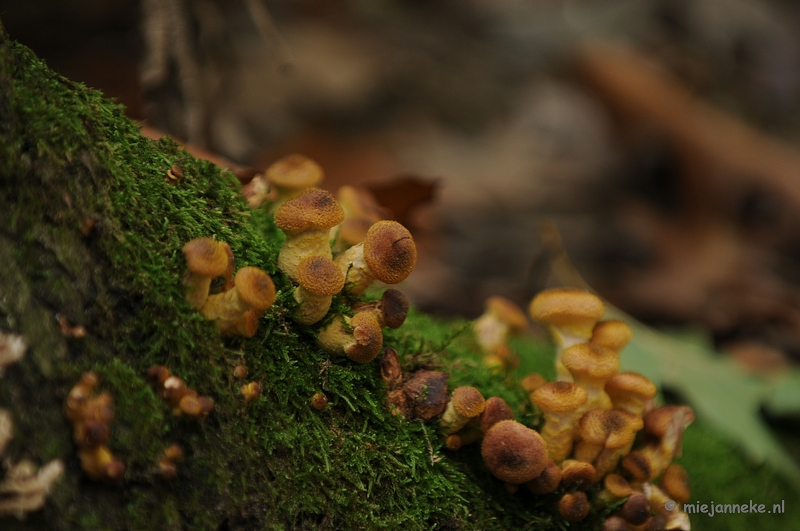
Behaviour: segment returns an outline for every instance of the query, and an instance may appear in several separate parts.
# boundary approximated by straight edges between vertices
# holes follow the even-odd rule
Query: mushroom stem
[[[318,344],[324,349],[335,354],[346,356],[359,363],[366,363],[375,358],[382,348],[383,337],[380,325],[370,312],[361,312],[352,317],[338,316],[327,326],[320,331],[317,338]]]
[[[545,419],[545,424],[541,431],[542,437],[546,443],[550,457],[554,461],[558,463],[564,460],[572,451],[575,428],[579,419],[577,412],[582,409],[587,399],[587,394],[585,389],[578,385],[570,382],[551,382],[541,386],[531,394],[535,404],[541,409]]]
[[[237,330],[242,330],[243,319],[249,310],[263,311],[273,304],[276,294],[274,284],[267,273],[255,267],[244,267],[237,272],[234,287],[226,292],[210,296],[201,309],[202,315],[208,320],[214,320],[217,327],[222,333],[232,333]]]
[[[485,402],[484,398],[478,390],[473,387],[466,386],[462,386],[455,389],[440,422],[440,427],[443,433],[447,435],[454,434],[463,428],[470,420],[479,416],[484,410],[485,406]]]

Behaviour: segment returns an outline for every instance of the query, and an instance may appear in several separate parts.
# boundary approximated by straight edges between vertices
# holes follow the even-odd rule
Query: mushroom
[[[649,404],[657,394],[657,389],[654,383],[649,379],[639,373],[631,372],[625,372],[613,375],[604,386],[604,390],[611,400],[613,408],[625,411],[641,417]]]
[[[318,333],[317,342],[322,348],[334,354],[346,356],[352,360],[361,363],[367,363],[376,357],[382,348],[383,338],[381,327],[377,320],[371,312],[359,312],[352,317],[344,316],[336,316],[333,321]]]
[[[619,355],[624,348],[629,344],[632,338],[632,331],[629,325],[623,321],[619,320],[605,320],[597,323],[593,330],[590,340],[591,343],[608,349]]]
[[[547,382],[532,393],[533,402],[542,410],[545,420],[545,424],[541,431],[552,460],[558,463],[567,457],[572,449],[575,427],[579,419],[577,412],[582,409],[586,402],[588,395],[585,389],[579,385],[569,382]]]
[[[586,490],[592,486],[597,480],[597,470],[589,463],[584,462],[572,459],[567,459],[561,464],[562,475],[561,486],[566,489]]]
[[[568,289],[551,289],[540,292],[531,302],[529,308],[529,314],[533,319],[546,325],[557,346],[556,363],[557,381],[572,381],[572,377],[562,363],[562,353],[571,346],[588,341],[591,337],[595,325],[605,312],[603,300],[586,290]]]
[[[311,404],[314,409],[321,411],[327,407],[328,403],[328,399],[326,395],[321,392],[317,392],[312,396],[311,400]]]
[[[611,377],[619,372],[620,363],[618,357],[613,351],[588,343],[579,343],[565,350],[562,355],[563,364],[573,377],[573,381],[585,388],[587,392],[587,400],[582,412],[597,408],[611,409],[612,404],[610,399],[604,390],[605,384]]]
[[[626,521],[620,516],[611,516],[607,518],[601,531],[628,531],[628,525]]]
[[[224,334],[235,334],[241,327],[241,322],[248,317],[244,314],[250,310],[263,311],[270,307],[274,302],[276,295],[275,287],[271,278],[266,272],[256,267],[248,266],[240,269],[235,276],[235,286],[226,292],[210,296],[200,311],[206,319],[215,321],[217,328]]]
[[[287,235],[278,256],[278,266],[293,282],[298,283],[297,271],[301,261],[310,256],[320,256],[331,259],[332,253],[328,236],[330,228],[341,222],[345,214],[332,194],[317,188],[308,188],[292,199],[282,204],[275,214],[275,224]]]
[[[178,471],[176,461],[180,461],[183,459],[184,455],[183,449],[177,444],[173,444],[164,450],[161,458],[158,463],[159,473],[162,479],[169,481],[177,477]]]
[[[695,419],[695,414],[689,406],[670,405],[657,408],[644,416],[644,431],[655,439],[636,451],[629,454],[623,461],[623,468],[635,478],[641,481],[650,481],[661,475],[671,463],[673,459],[680,456],[683,432]]]
[[[455,389],[440,422],[440,428],[445,435],[454,434],[463,428],[470,420],[479,416],[484,410],[486,402],[484,398],[476,388],[468,386],[461,386]]]
[[[213,279],[226,273],[229,263],[229,257],[225,245],[210,238],[196,238],[186,243],[183,248],[188,270],[183,280],[186,299],[192,307],[199,309],[203,307],[209,295],[210,284]]]
[[[668,494],[671,499],[683,504],[688,502],[690,498],[691,492],[688,474],[684,468],[674,463],[669,465],[662,475],[659,486],[662,490]]]
[[[550,461],[540,475],[525,484],[531,493],[539,495],[554,492],[559,486],[562,480],[562,469]]]
[[[491,397],[486,400],[484,409],[480,416],[480,428],[484,434],[499,421],[506,420],[514,420],[514,414],[509,405],[501,397]]]
[[[615,503],[620,500],[629,496],[634,491],[626,479],[618,474],[607,474],[604,479],[604,489],[599,493],[598,498],[609,504]]]
[[[503,297],[493,296],[486,299],[484,313],[474,321],[473,328],[478,342],[486,353],[491,353],[496,346],[506,344],[509,337],[523,332],[528,327],[528,321],[523,311],[511,301]]]
[[[330,258],[319,256],[310,256],[300,262],[297,272],[299,285],[294,292],[294,298],[301,305],[293,319],[300,324],[311,325],[323,319],[330,307],[332,300],[332,296],[340,292],[344,285],[344,276],[341,271]]]
[[[275,190],[272,194],[274,202],[270,210],[274,211],[284,203],[296,197],[308,188],[317,186],[324,179],[324,173],[321,167],[313,160],[300,154],[291,154],[280,159],[268,167],[265,173],[266,178]]]
[[[620,458],[629,452],[635,438],[636,432],[644,426],[641,418],[627,412],[615,410],[593,409],[585,414],[581,419],[579,425],[582,440],[575,448],[575,459],[593,464],[599,476],[603,476],[615,468]]]
[[[371,302],[359,303],[353,306],[354,313],[365,311],[369,311],[373,313],[382,328],[387,327],[394,329],[399,328],[405,322],[409,309],[409,302],[403,293],[393,288],[385,290],[380,300]]]
[[[345,288],[356,296],[361,295],[376,280],[389,284],[396,284],[408,277],[416,263],[417,253],[415,244],[411,233],[399,223],[388,219],[374,224],[368,231],[364,241],[348,249],[336,258],[336,262],[346,276]]]
[[[254,381],[246,384],[240,387],[240,390],[244,398],[246,405],[253,401],[261,396],[262,391],[262,387],[260,383]]]
[[[547,454],[547,446],[539,433],[513,420],[505,420],[497,423],[484,435],[481,452],[484,462],[491,473],[500,480],[515,485],[519,485],[532,480],[541,474],[550,460]]]
[[[638,492],[633,492],[628,498],[621,508],[621,515],[625,521],[634,526],[644,524],[651,516],[650,512],[651,508],[648,498],[644,493]]]
[[[560,500],[558,506],[559,512],[563,518],[569,522],[577,522],[586,518],[590,512],[590,507],[587,496],[584,492],[579,491],[577,492],[564,494]]]
[[[666,504],[671,501],[675,501],[668,496],[664,491],[657,486],[646,482],[643,487],[644,492],[643,496],[647,498],[649,505],[657,510],[657,516],[664,519],[664,524],[663,529],[671,531],[691,531],[690,522],[687,514],[681,510],[680,505],[676,505],[671,511],[666,508]]]
[[[82,470],[92,479],[96,481],[101,481],[110,484],[117,484],[122,481],[126,468],[124,463],[115,457],[111,452],[108,447],[103,445],[92,448],[84,448],[79,450],[78,455],[81,465]]]

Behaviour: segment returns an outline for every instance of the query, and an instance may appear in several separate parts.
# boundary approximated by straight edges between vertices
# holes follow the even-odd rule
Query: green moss
[[[376,362],[362,365],[321,353],[314,344],[315,327],[297,326],[289,318],[295,305],[289,281],[276,269],[276,257],[283,238],[268,215],[245,208],[232,175],[206,162],[194,159],[171,140],[151,141],[140,136],[137,126],[124,118],[122,110],[96,92],[55,75],[27,49],[6,39],[0,30],[0,264],[0,313],[6,328],[23,333],[30,343],[30,355],[10,372],[0,393],[0,406],[13,410],[18,433],[8,453],[13,459],[65,459],[67,470],[44,511],[21,523],[13,520],[11,529],[522,529],[566,529],[566,524],[555,513],[556,494],[535,498],[524,492],[512,495],[483,468],[477,444],[455,452],[443,451],[434,426],[393,417],[384,405],[385,393]],[[386,334],[386,343],[398,349],[405,371],[425,367],[449,372],[451,386],[475,385],[487,396],[503,396],[522,423],[535,427],[540,420],[514,378],[534,370],[552,377],[552,347],[524,338],[511,345],[522,357],[521,367],[507,378],[498,377],[483,367],[465,321],[440,321],[413,311],[404,327]],[[255,265],[271,273],[279,290],[276,305],[265,314],[254,339],[224,339],[185,302],[181,282],[185,269],[181,247],[191,238],[210,235],[230,243],[239,266]],[[100,375],[100,388],[113,394],[116,414],[110,447],[128,466],[123,486],[111,488],[83,478],[60,404],[82,371],[92,369]],[[752,495],[765,485],[776,485],[775,496],[789,496],[768,471],[751,469],[708,433],[709,440],[698,440],[689,430],[685,460],[697,484],[716,494],[725,482],[750,475],[752,488],[736,495]],[[147,385],[145,373],[152,364],[165,364],[191,387],[215,400],[217,409],[203,422],[174,416]],[[168,483],[158,477],[157,464],[164,447],[177,442],[187,451],[176,479]],[[241,363],[248,368],[248,379],[263,383],[263,395],[245,408],[232,368]],[[55,322],[56,313],[89,330],[85,339],[62,338]],[[320,413],[309,406],[311,395],[320,391],[329,396],[329,406]],[[175,163],[186,176],[177,187],[167,183],[166,172]],[[572,529],[596,529],[601,515],[595,514]],[[348,300],[337,296],[333,309],[344,313]],[[711,462],[726,463],[735,474],[708,467]]]

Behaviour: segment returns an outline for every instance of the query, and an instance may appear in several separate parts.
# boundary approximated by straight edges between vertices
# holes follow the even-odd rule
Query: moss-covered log
[[[26,457],[40,464],[60,457],[67,467],[44,508],[22,520],[0,516],[0,529],[232,530],[245,529],[566,529],[556,510],[557,496],[512,495],[483,468],[475,444],[455,454],[443,452],[434,428],[389,414],[377,363],[359,364],[328,356],[314,346],[315,328],[295,325],[288,318],[295,307],[289,282],[274,265],[282,238],[267,214],[250,210],[242,203],[234,176],[207,162],[195,159],[171,140],[152,141],[142,137],[120,108],[97,93],[54,74],[28,50],[0,33],[0,331],[20,333],[29,344],[28,355],[0,380],[0,407],[12,411],[16,434],[4,456],[16,462]],[[271,273],[279,290],[277,303],[263,318],[253,339],[225,339],[184,300],[181,279],[185,271],[182,244],[202,235],[229,242],[239,266],[255,265]],[[520,421],[534,426],[536,419],[524,393],[479,366],[463,322],[439,322],[414,313],[404,327],[387,335],[387,343],[399,350],[405,369],[442,367],[451,374],[451,385],[468,384],[508,400]],[[81,470],[69,423],[62,413],[64,399],[82,372],[96,371],[101,389],[113,395],[115,413],[109,447],[128,466],[121,486],[109,486],[88,480]],[[216,410],[203,422],[174,415],[156,395],[145,377],[149,366],[163,363],[195,390],[216,400]],[[157,465],[164,449],[176,442],[187,452],[174,481],[162,480]],[[232,368],[244,364],[250,380],[261,382],[264,394],[246,407]],[[553,363],[535,344],[519,343],[529,369]],[[761,487],[780,488],[766,471],[743,493],[758,494]],[[595,529],[601,521],[603,508],[593,509],[589,518],[569,529]],[[86,328],[85,338],[63,335],[57,319]],[[310,407],[310,398],[323,391],[331,402],[322,412]],[[185,176],[176,186],[166,175],[175,164]],[[753,472],[735,459],[734,476]],[[346,301],[338,299],[333,307],[342,312]],[[718,454],[730,449],[711,446]]]

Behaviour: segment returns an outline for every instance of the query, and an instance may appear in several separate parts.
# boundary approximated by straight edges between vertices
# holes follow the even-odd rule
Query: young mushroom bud
[[[178,471],[176,461],[181,461],[184,456],[183,449],[177,444],[171,444],[164,452],[158,464],[159,474],[162,479],[169,481],[177,477]]]
[[[621,509],[621,515],[629,524],[636,525],[643,525],[651,516],[650,511],[651,507],[646,495],[640,492],[634,492],[623,505]]]
[[[528,394],[532,402],[533,399],[533,394],[537,389],[541,387],[548,382],[543,376],[537,373],[530,373],[522,378],[520,381],[520,385]]]
[[[356,313],[352,318],[345,316],[338,316],[328,325],[320,331],[317,337],[318,344],[324,349],[334,354],[346,356],[352,360],[361,363],[366,363],[374,359],[382,348],[383,337],[381,328],[375,317],[369,312]]]
[[[467,424],[470,420],[479,416],[484,410],[486,402],[484,398],[476,388],[468,386],[461,386],[455,389],[442,418],[440,422],[440,428],[444,434],[449,435],[457,432]]]
[[[578,522],[584,519],[589,515],[590,507],[586,494],[581,491],[577,492],[564,494],[560,500],[558,506],[560,515],[569,522]]]
[[[267,168],[265,176],[275,191],[275,195],[272,212],[287,201],[297,196],[308,188],[317,186],[324,178],[324,173],[321,167],[313,160],[300,154],[291,154],[280,159]]]
[[[488,469],[495,477],[507,483],[518,485],[531,481],[542,473],[550,460],[547,454],[547,447],[539,433],[513,420],[505,420],[497,423],[485,434],[481,449],[481,454]]]
[[[569,348],[563,352],[562,357],[563,364],[573,377],[573,381],[586,389],[588,397],[583,411],[599,408],[610,409],[612,404],[610,399],[604,390],[605,384],[611,377],[619,372],[620,363],[618,358],[614,352],[599,346],[588,343],[580,343]]]
[[[256,399],[260,397],[262,392],[262,387],[260,383],[253,381],[255,382],[250,382],[240,387],[240,390],[244,398],[246,405]]]
[[[587,291],[576,289],[549,289],[541,292],[530,302],[529,313],[532,319],[545,325],[551,334],[557,347],[555,364],[558,381],[573,381],[571,375],[562,362],[562,353],[571,346],[588,341],[591,337],[595,325],[605,312],[605,307],[603,301],[595,295]]]
[[[84,407],[91,394],[98,382],[98,378],[94,372],[89,371],[83,373],[77,383],[73,387],[68,395],[64,405],[64,414],[70,421],[74,423],[83,419],[84,413]]]
[[[256,267],[248,266],[240,269],[237,273],[235,279],[235,285],[231,290],[215,295],[210,296],[200,311],[206,319],[215,321],[216,327],[224,334],[231,334],[236,333],[242,320],[248,311],[263,311],[270,307],[274,302],[276,295],[275,287],[271,278],[266,272]]]
[[[590,340],[591,343],[605,348],[614,352],[618,355],[630,342],[632,338],[632,331],[629,325],[623,321],[619,320],[605,320],[597,323],[593,330]]]
[[[355,296],[361,295],[376,280],[389,284],[396,284],[408,277],[416,263],[417,253],[412,234],[404,227],[395,221],[385,220],[374,224],[368,231],[364,242],[350,248],[336,258],[336,262],[346,276],[345,287]]]
[[[615,468],[620,458],[629,452],[635,438],[636,432],[642,428],[643,422],[639,417],[623,411],[599,409],[594,409],[584,414],[579,423],[581,439],[575,450],[575,459],[593,464],[599,476],[603,476]]]
[[[394,329],[399,328],[405,322],[409,309],[409,302],[403,293],[393,288],[390,288],[385,290],[380,300],[372,302],[363,303],[359,303],[353,306],[354,313],[365,311],[373,313],[382,328],[387,327]]]
[[[287,235],[278,256],[278,267],[295,283],[299,282],[298,271],[300,263],[306,258],[312,256],[320,256],[331,259],[332,255],[329,239],[329,229],[342,221],[344,213],[334,196],[327,191],[310,187],[282,205],[275,214],[275,224]]]
[[[311,403],[312,407],[317,410],[321,411],[327,407],[328,403],[328,399],[326,395],[321,392],[317,392],[312,396]]]
[[[210,284],[213,279],[226,273],[229,263],[229,258],[225,245],[210,238],[196,238],[185,244],[183,250],[186,259],[188,270],[183,280],[187,300],[192,307],[199,309],[203,307],[209,295]]]
[[[657,394],[657,389],[654,383],[643,375],[633,372],[624,372],[612,376],[605,385],[604,390],[611,400],[613,408],[625,411],[637,416],[642,416],[647,406]]]
[[[332,301],[332,296],[340,292],[344,286],[344,276],[341,271],[331,259],[321,256],[310,256],[300,262],[297,272],[299,285],[294,292],[294,298],[300,305],[294,318],[299,324],[311,325],[323,319],[328,312]]]
[[[588,394],[585,389],[579,385],[569,382],[547,382],[532,393],[533,402],[541,409],[545,419],[545,424],[542,430],[542,436],[546,442],[549,454],[552,460],[558,463],[565,459],[572,450],[575,428],[580,418],[577,414],[586,403]]]
[[[484,312],[473,324],[473,329],[478,342],[486,353],[491,353],[499,345],[505,345],[510,337],[524,331],[528,325],[528,321],[523,311],[511,301],[503,297],[493,295],[486,300]]]

